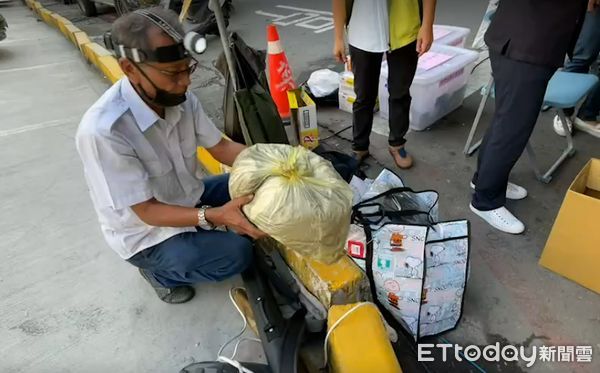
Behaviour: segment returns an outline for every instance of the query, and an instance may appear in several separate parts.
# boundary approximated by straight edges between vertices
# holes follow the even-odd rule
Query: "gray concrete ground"
[[[108,248],[101,236],[84,180],[81,165],[74,146],[74,136],[80,117],[108,86],[99,74],[85,63],[78,52],[59,32],[40,22],[19,2],[0,9],[10,23],[8,38],[0,44],[0,112],[3,118],[0,124],[0,237],[0,363],[0,371],[4,373],[29,372],[175,372],[192,361],[215,359],[219,346],[239,330],[241,322],[229,302],[227,291],[237,280],[198,287],[196,299],[187,304],[174,307],[161,302],[137,272]],[[260,359],[260,352],[253,348],[252,359]]]
[[[108,249],[101,238],[81,174],[72,139],[78,117],[107,85],[81,61],[71,45],[43,24],[37,24],[29,11],[17,4],[0,10],[10,22],[9,39],[0,43],[0,110],[6,115],[0,127],[2,213],[0,219],[1,244],[5,259],[0,265],[0,328],[2,336],[0,370],[11,372],[98,371],[102,370],[172,372],[191,360],[213,358],[219,345],[235,332],[238,322],[225,294],[231,283],[198,286],[199,296],[190,304],[173,307],[158,302],[136,273]],[[593,345],[594,361],[590,364],[538,363],[532,369],[519,364],[483,364],[484,371],[581,372],[600,372],[600,296],[544,269],[537,263],[568,184],[590,157],[600,157],[599,140],[581,133],[575,137],[578,154],[567,162],[549,186],[536,182],[525,162],[519,162],[512,178],[530,190],[529,199],[508,205],[529,226],[525,235],[516,237],[498,233],[468,212],[469,192],[468,186],[477,158],[465,158],[461,152],[480,97],[475,93],[457,110],[428,131],[409,134],[410,149],[418,159],[417,167],[400,175],[415,189],[433,188],[441,192],[441,212],[446,219],[469,218],[472,222],[472,269],[465,302],[464,318],[457,329],[443,336],[452,343],[484,345],[497,342],[527,347],[533,345]],[[236,0],[230,28],[241,33],[249,45],[265,48],[264,27],[271,18],[316,11],[327,19],[330,3],[316,0],[288,2],[268,0],[250,1]],[[332,32],[324,26],[296,22],[280,28],[280,35],[295,74],[301,82],[312,70],[325,67],[338,68],[330,57]],[[193,88],[211,117],[220,124],[223,83],[212,64],[221,49],[217,38],[209,38],[209,50],[199,58],[201,67],[193,79]],[[464,26],[476,31],[486,5],[485,1],[457,0],[439,2],[438,23]],[[95,37],[108,28],[115,15],[104,7],[99,18],[83,19],[76,6],[45,0],[46,6],[68,18]],[[550,114],[542,114],[533,141],[541,162],[547,166],[558,153],[563,141],[552,133]],[[350,115],[331,109],[319,110],[319,120],[324,136],[350,124]],[[368,175],[375,176],[382,166],[393,167],[386,153],[385,137],[375,133]],[[349,131],[326,142],[347,152]],[[472,92],[487,79],[485,63],[471,81]],[[488,123],[494,107],[490,102],[481,123]],[[385,123],[379,122],[377,132],[385,134]]]

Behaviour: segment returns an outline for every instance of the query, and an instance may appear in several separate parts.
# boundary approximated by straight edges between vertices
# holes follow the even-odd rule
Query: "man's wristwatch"
[[[198,226],[203,229],[206,230],[212,230],[216,227],[215,226],[206,220],[206,210],[211,207],[209,206],[203,206],[199,208],[197,216],[198,216]]]

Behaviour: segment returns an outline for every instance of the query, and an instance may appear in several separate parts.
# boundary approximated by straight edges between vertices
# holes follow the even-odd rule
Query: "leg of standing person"
[[[578,73],[589,73],[592,65],[597,59],[600,52],[600,12],[588,12],[574,50],[572,58],[565,66],[563,71]],[[588,96],[574,119],[580,125],[593,125],[597,124],[597,117],[600,113],[600,85],[598,85]],[[559,117],[555,115],[554,122],[554,128],[556,133],[562,136],[566,135]],[[567,117],[571,118],[575,112],[575,108],[564,109]],[[572,126],[572,122],[568,123],[570,129]]]
[[[352,66],[352,70],[354,75],[354,87],[356,95],[356,100],[353,105],[353,142],[352,147],[360,162],[368,155],[373,120],[374,110],[378,94],[378,87],[383,53],[376,53],[364,51],[351,45],[349,46]]]
[[[411,102],[410,87],[412,83],[416,72],[418,60],[418,54],[416,51],[416,41],[403,47],[393,50],[387,54],[388,68],[389,112],[390,112],[389,121],[390,134],[389,139],[390,152],[397,166],[403,169],[410,168],[413,163],[412,157],[408,155],[404,147],[406,141],[405,136],[409,128],[409,118]]]
[[[524,230],[524,225],[505,208],[506,196],[509,174],[522,153],[527,143],[536,123],[548,83],[555,70],[549,67],[534,65],[510,59],[498,53],[490,51],[490,55],[496,91],[496,108],[492,122],[485,135],[479,157],[477,171],[473,179],[476,189],[471,206],[472,210],[493,226],[508,233],[519,234]]]

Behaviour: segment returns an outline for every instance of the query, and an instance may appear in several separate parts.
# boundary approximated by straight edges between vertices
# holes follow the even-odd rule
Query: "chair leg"
[[[493,88],[494,79],[491,77],[486,87],[486,91],[482,98],[472,126],[466,143],[463,152],[468,156],[472,155],[479,147],[482,141],[480,140],[475,145],[471,145],[482,115],[486,103],[490,95]]]
[[[558,158],[546,172],[542,175],[538,165],[536,157],[530,142],[528,142],[526,149],[534,172],[537,179],[544,183],[549,183],[552,179],[552,175],[567,158],[573,156],[575,153],[574,145],[571,133],[568,128],[566,115],[563,110],[557,110],[557,113],[560,119],[566,134],[567,146]]]
[[[551,180],[552,175],[561,164],[569,157],[573,156],[575,152],[574,147],[572,136],[567,124],[567,119],[565,114],[563,110],[558,110],[558,114],[561,120],[564,130],[566,134],[567,146],[563,152],[555,162],[543,176],[544,179]]]
[[[540,170],[538,165],[537,158],[529,140],[526,146],[526,150],[528,157],[530,165],[537,179],[542,182],[548,183],[551,180],[545,181],[543,178],[541,170]]]

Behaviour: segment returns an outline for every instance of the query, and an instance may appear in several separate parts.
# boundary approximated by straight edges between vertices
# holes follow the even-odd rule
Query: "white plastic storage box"
[[[467,40],[470,33],[470,29],[461,27],[441,25],[433,25],[434,43],[441,45],[453,46],[457,47],[464,48]]]
[[[467,49],[434,44],[429,52],[420,58],[416,74],[410,89],[412,100],[410,114],[410,128],[416,131],[421,131],[429,127],[441,118],[455,110],[462,105],[469,77],[474,64],[478,58],[478,53]],[[383,62],[379,85],[379,99],[381,115],[385,119],[389,118],[389,96],[387,83],[388,75],[387,63]]]

